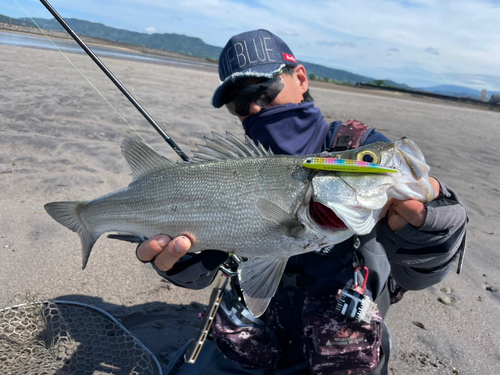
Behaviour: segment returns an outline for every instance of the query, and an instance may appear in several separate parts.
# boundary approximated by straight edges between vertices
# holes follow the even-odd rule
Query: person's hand
[[[158,235],[146,241],[139,246],[136,253],[139,260],[145,262],[154,261],[154,265],[161,271],[169,271],[178,260],[188,252],[191,246],[191,242],[189,238],[185,236],[180,236],[173,239],[165,235]]]
[[[424,203],[412,199],[404,201],[400,200],[394,200],[393,203],[389,209],[387,214],[388,224],[393,231],[400,229],[406,225],[410,224],[418,228],[418,227],[422,226],[426,218],[426,209]],[[435,195],[434,199],[438,197],[440,190],[438,181],[430,176],[429,180],[435,191]]]

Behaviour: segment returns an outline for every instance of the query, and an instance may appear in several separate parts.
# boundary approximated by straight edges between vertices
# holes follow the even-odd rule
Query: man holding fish
[[[213,340],[207,341],[196,363],[183,365],[178,374],[300,374],[387,374],[390,344],[390,334],[383,320],[389,305],[400,299],[406,290],[420,290],[440,282],[448,273],[465,246],[466,211],[452,190],[432,177],[428,177],[427,197],[423,199],[395,199],[379,213],[381,218],[376,227],[367,234],[351,237],[337,244],[289,258],[274,296],[260,318],[248,314],[238,280],[234,278],[212,328]],[[298,64],[292,52],[280,38],[265,30],[256,30],[234,36],[223,49],[219,61],[219,73],[222,83],[215,91],[212,101],[215,108],[226,106],[231,114],[239,117],[248,136],[276,154],[309,155],[331,149],[338,151],[350,150],[353,159],[382,164],[368,144],[390,141],[380,133],[356,121],[327,123],[309,95],[307,74],[303,65]],[[229,258],[226,252],[216,251],[188,252],[196,239],[185,235],[172,238],[166,233],[147,240],[137,248],[137,257],[144,262],[151,262],[159,274],[179,286],[196,289],[204,288],[212,283],[220,265]],[[352,225],[339,212],[329,212],[320,204],[310,203],[308,215],[322,221],[325,226],[344,228]],[[402,143],[403,154],[408,145]]]

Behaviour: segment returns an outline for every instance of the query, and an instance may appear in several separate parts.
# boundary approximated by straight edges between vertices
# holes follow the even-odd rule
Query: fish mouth
[[[319,226],[326,227],[332,230],[343,230],[348,228],[343,221],[339,218],[335,212],[326,206],[322,204],[311,199],[309,205],[309,214],[312,220]]]

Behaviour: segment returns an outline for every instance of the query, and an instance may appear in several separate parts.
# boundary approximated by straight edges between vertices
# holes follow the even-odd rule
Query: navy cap
[[[221,82],[220,86],[215,91],[212,100],[212,105],[217,108],[222,107],[228,101],[225,96],[227,88],[239,79],[248,77],[267,78],[271,78],[276,75],[283,69],[285,65],[294,67],[298,65],[296,60],[292,52],[286,44],[277,36],[266,30],[258,30],[246,32],[232,37],[228,42],[222,51],[219,58],[219,74]]]

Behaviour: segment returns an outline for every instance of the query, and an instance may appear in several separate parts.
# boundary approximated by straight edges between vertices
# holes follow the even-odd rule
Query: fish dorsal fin
[[[192,151],[194,156],[191,160],[195,162],[219,161],[231,159],[260,156],[269,156],[273,155],[271,150],[266,151],[261,144],[257,145],[247,136],[244,143],[227,131],[225,137],[224,137],[214,132],[212,134],[212,138],[204,137],[205,145],[196,144],[198,150]]]
[[[127,137],[123,142],[121,147],[122,153],[130,166],[134,180],[140,177],[154,173],[164,169],[178,166],[178,164],[162,156],[141,141]]]
[[[243,296],[246,304],[251,313],[256,317],[260,316],[264,313],[276,291],[284,271],[288,258],[258,257],[253,257],[242,263],[238,270],[238,275]]]

